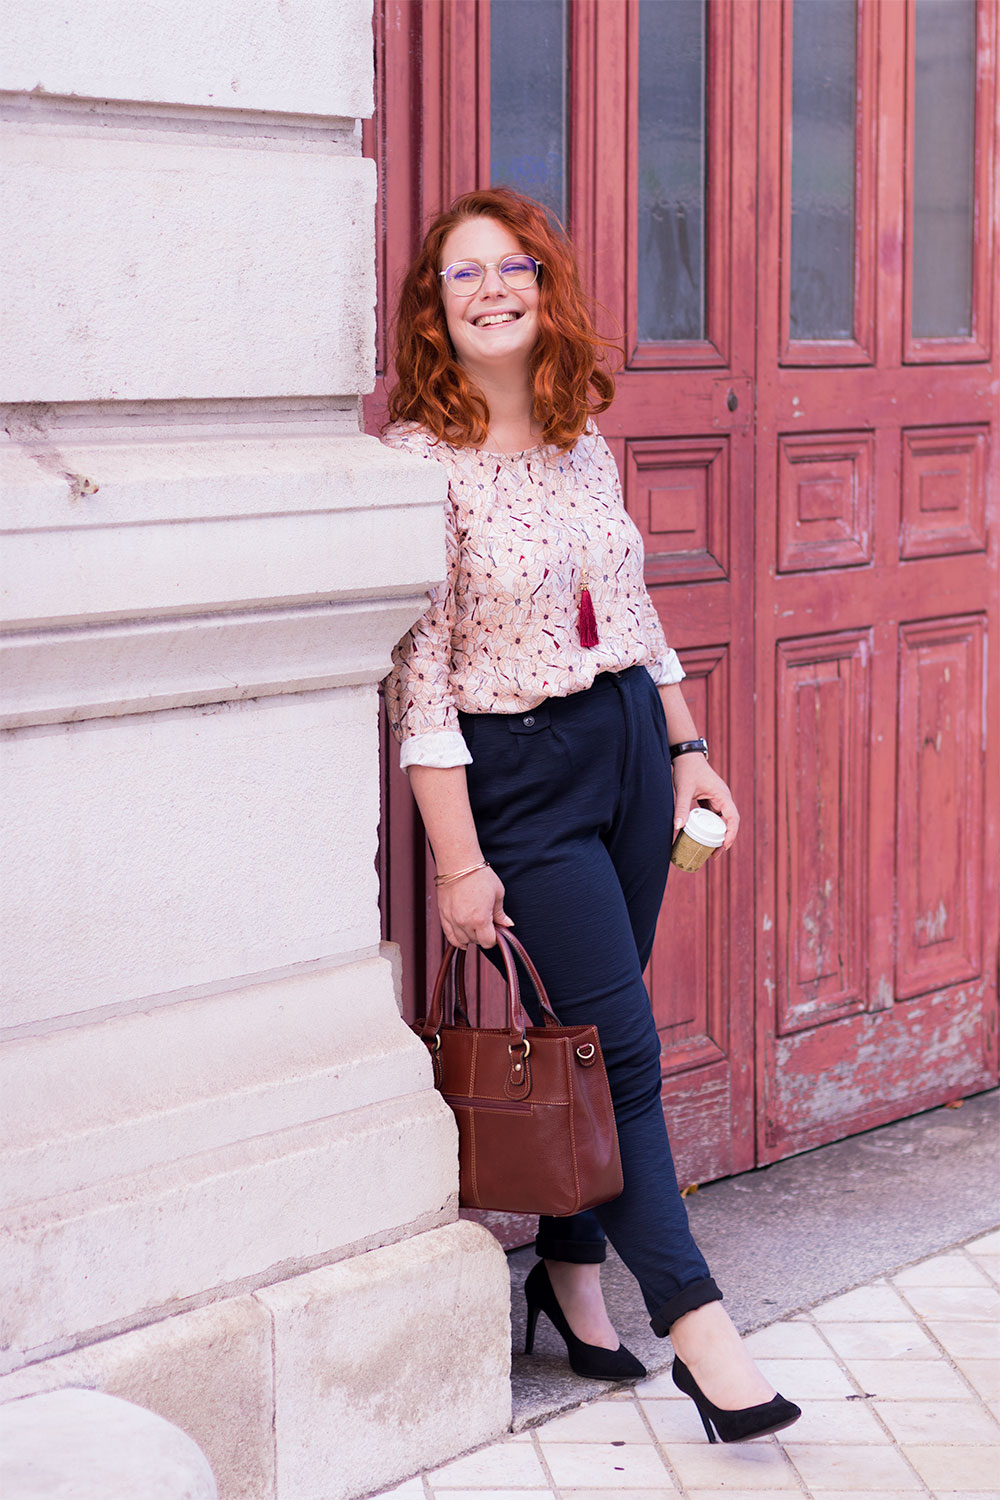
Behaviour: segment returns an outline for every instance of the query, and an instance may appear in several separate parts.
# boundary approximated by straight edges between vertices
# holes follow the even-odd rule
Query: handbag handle
[[[523,1041],[528,1019],[521,1004],[519,983],[513,957],[514,951],[519,956],[535,988],[545,1027],[558,1027],[559,1023],[551,1006],[543,983],[533,962],[518,939],[498,928],[497,942],[505,968],[507,1004],[507,1030],[511,1033],[512,1041]],[[466,950],[457,948],[449,943],[445,947],[427,1014],[417,1025],[423,1041],[432,1044],[447,1021],[446,991],[448,975],[452,971],[451,1014],[454,1018],[456,995],[464,1016],[466,1003],[465,974]]]

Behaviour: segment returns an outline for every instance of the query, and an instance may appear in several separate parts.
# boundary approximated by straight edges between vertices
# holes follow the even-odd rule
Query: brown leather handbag
[[[459,1135],[459,1202],[464,1207],[567,1216],[618,1197],[623,1186],[615,1118],[596,1026],[562,1027],[557,1020],[535,967],[518,939],[498,929],[497,937],[507,982],[507,1026],[502,1029],[473,1028],[468,1022],[465,1003],[465,951],[446,947],[426,1017],[412,1024],[431,1052],[435,1084],[456,1116]],[[545,1024],[532,1027],[523,1009],[512,949],[516,951],[537,992]]]

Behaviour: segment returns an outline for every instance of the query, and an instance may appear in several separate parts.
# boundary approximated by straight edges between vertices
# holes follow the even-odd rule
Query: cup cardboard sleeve
[[[697,807],[692,810],[683,828],[679,833],[672,848],[671,861],[679,870],[690,871],[698,870],[725,840],[725,823],[721,817],[707,809]]]

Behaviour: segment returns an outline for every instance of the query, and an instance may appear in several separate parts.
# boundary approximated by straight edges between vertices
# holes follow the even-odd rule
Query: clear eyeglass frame
[[[525,290],[536,282],[543,263],[529,255],[520,253],[506,256],[498,263],[487,263],[483,265],[474,261],[460,261],[452,263],[438,274],[454,295],[465,297],[475,295],[480,289],[490,268],[496,269],[503,283],[513,290]]]

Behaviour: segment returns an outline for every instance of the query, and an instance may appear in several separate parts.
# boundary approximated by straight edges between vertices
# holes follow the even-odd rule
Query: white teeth
[[[516,320],[517,316],[514,312],[488,315],[481,316],[475,320],[475,326],[480,327],[495,326]]]

